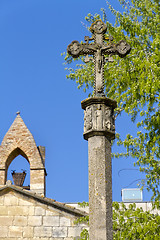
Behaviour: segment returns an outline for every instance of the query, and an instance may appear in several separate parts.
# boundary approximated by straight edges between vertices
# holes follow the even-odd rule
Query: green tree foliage
[[[125,111],[137,125],[137,132],[135,136],[128,134],[125,139],[121,139],[119,134],[116,135],[117,137],[116,141],[118,145],[123,145],[127,151],[115,154],[116,157],[128,157],[130,156],[136,159],[136,165],[138,165],[140,170],[146,173],[146,182],[148,190],[152,190],[153,194],[152,199],[156,201],[157,205],[160,199],[160,190],[159,186],[160,180],[160,103],[160,97],[159,93],[160,89],[160,31],[160,5],[159,0],[131,0],[127,2],[124,0],[119,0],[120,3],[124,10],[123,13],[116,11],[108,2],[108,6],[115,17],[115,24],[108,23],[104,9],[103,11],[103,19],[106,23],[108,28],[107,34],[113,36],[115,42],[116,42],[122,39],[126,40],[132,47],[131,53],[122,59],[117,56],[114,56],[114,62],[110,63],[106,62],[104,67],[105,87],[105,92],[107,97],[117,100],[118,104],[118,108],[116,110],[116,116]],[[93,86],[94,75],[93,70],[93,63],[91,62],[84,64],[84,58],[80,57],[75,68],[66,68],[70,71],[66,78],[76,81],[78,88],[81,88],[85,91]],[[95,16],[89,15],[85,18],[90,25],[95,19],[100,18],[100,15],[95,14]],[[65,59],[67,64],[73,62],[71,56],[66,55]]]
[[[113,239],[116,240],[148,240],[159,240],[160,238],[160,216],[157,214],[152,214],[148,211],[143,211],[142,207],[137,209],[135,204],[130,204],[127,208],[124,203],[118,204],[120,203],[114,202],[113,205]],[[85,228],[81,233],[80,240],[88,240],[89,236],[88,232]],[[77,223],[88,222],[89,220],[86,216],[86,219],[82,218],[80,218],[77,222]]]
[[[113,204],[113,239],[118,240],[126,239],[130,240],[134,239],[147,240],[156,240],[160,239],[160,216],[157,214],[152,214],[148,211],[144,212],[142,208],[136,208],[136,204],[130,204],[128,209],[125,205],[126,204],[122,203],[120,204],[116,202],[114,203]]]

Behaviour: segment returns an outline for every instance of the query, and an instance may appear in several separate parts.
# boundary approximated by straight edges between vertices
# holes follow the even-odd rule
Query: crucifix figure
[[[113,60],[112,55],[118,55],[123,58],[124,57],[130,52],[131,48],[129,44],[126,41],[122,40],[120,41],[116,44],[112,42],[113,38],[110,36],[109,38],[105,38],[105,34],[107,30],[106,24],[99,19],[92,23],[90,30],[93,35],[90,39],[88,36],[85,36],[85,43],[82,43],[82,44],[77,41],[72,41],[72,43],[68,45],[67,50],[70,55],[74,58],[76,58],[80,56],[81,55],[85,55],[85,62],[89,62],[92,58],[87,55],[93,55],[94,57],[94,95],[97,96],[104,96],[104,64],[106,60],[104,56],[104,55],[108,55],[107,61],[112,62]],[[90,41],[95,41],[90,43],[89,44]]]

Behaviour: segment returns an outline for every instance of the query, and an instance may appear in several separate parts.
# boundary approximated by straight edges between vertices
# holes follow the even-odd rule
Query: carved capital
[[[115,101],[109,100],[111,101],[106,101],[109,99],[105,98],[90,98],[88,99],[83,101],[82,103],[82,107],[84,110],[84,137],[86,140],[90,137],[94,135],[103,135],[107,136],[111,139],[115,139],[115,119],[114,115]]]

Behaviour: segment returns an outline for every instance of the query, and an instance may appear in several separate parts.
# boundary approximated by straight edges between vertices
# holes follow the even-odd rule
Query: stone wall
[[[64,212],[47,205],[48,204],[41,203],[35,200],[18,193],[12,192],[11,191],[5,194],[0,194],[0,240],[15,240],[19,239],[28,240],[33,239],[37,240],[39,239],[43,240],[43,239],[47,240],[51,239],[58,240],[70,240],[76,238],[77,240],[79,235],[80,237],[80,233],[85,226],[83,225],[79,226],[74,224],[76,217],[69,213]]]

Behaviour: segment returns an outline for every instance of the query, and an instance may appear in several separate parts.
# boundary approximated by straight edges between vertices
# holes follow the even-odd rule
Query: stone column
[[[88,140],[88,148],[89,170],[89,212],[90,240],[113,240],[112,219],[112,176],[111,153],[111,140],[115,138],[114,110],[116,106],[116,101],[103,97],[94,97],[83,100],[81,104],[84,111],[84,139]]]

